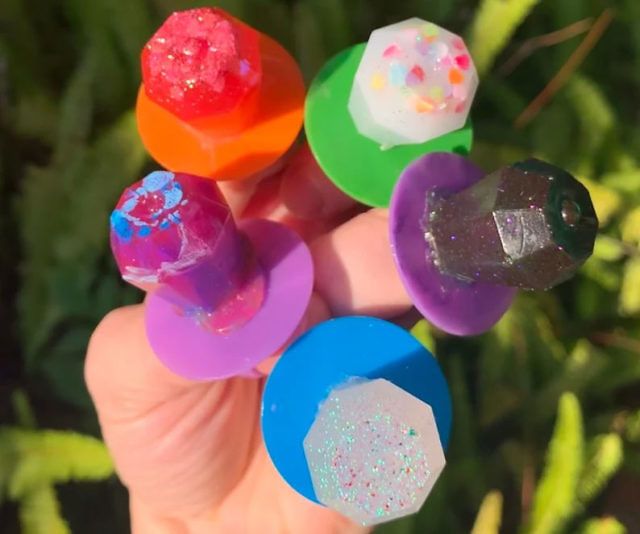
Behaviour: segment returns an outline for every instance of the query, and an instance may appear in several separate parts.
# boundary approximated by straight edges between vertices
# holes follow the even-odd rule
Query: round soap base
[[[366,44],[362,43],[346,49],[330,60],[315,78],[309,90],[305,106],[305,129],[309,145],[320,166],[338,188],[358,201],[370,206],[385,207],[389,205],[393,187],[403,169],[419,156],[432,152],[453,152],[466,155],[471,148],[473,133],[470,121],[462,128],[421,144],[401,145],[385,150],[377,143],[359,133],[348,109],[348,103],[355,75],[361,60]]]
[[[352,378],[386,379],[432,407],[442,445],[445,450],[449,439],[452,412],[451,401],[447,383],[437,361],[424,346],[406,331],[396,325],[377,318],[352,316],[327,321],[315,327],[296,340],[277,362],[265,385],[262,408],[262,432],[267,451],[276,468],[287,483],[296,491],[314,502],[318,502],[307,465],[303,444],[306,435],[314,421],[319,404],[326,399],[332,389]]]
[[[390,207],[390,238],[393,255],[402,280],[414,304],[427,320],[446,332],[462,336],[479,334],[491,328],[507,310],[517,292],[516,288],[476,282],[468,283],[441,273],[431,260],[422,226],[430,193],[435,191],[444,196],[463,190],[483,178],[485,173],[464,157],[448,153],[436,153],[423,156],[409,165],[401,175],[393,194]]]
[[[193,380],[206,380],[219,379],[240,375],[250,375],[256,365],[279,350],[294,332],[301,320],[309,302],[313,284],[313,263],[308,247],[293,231],[277,223],[264,220],[249,220],[239,224],[240,231],[246,235],[252,244],[266,276],[267,286],[264,301],[259,311],[245,324],[227,334],[218,334],[204,329],[191,318],[178,315],[172,305],[160,297],[151,294],[147,300],[145,314],[147,336],[153,351],[166,367],[182,377]]]
[[[260,43],[263,71],[263,77],[255,115],[250,124],[237,134],[222,136],[207,129],[205,118],[190,123],[182,120],[148,98],[142,85],[139,90],[136,111],[136,116],[139,133],[147,150],[156,161],[169,170],[188,173],[218,180],[233,180],[242,179],[260,172],[274,164],[293,144],[302,127],[305,90],[301,72],[295,61],[281,45],[261,33]]]

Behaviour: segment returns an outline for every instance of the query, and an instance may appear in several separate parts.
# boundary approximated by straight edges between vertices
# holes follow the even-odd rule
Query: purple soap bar
[[[417,309],[432,323],[439,328],[454,335],[474,335],[482,333],[492,327],[508,309],[517,291],[515,288],[478,282],[466,282],[441,272],[433,261],[433,254],[426,238],[430,205],[436,198],[445,198],[470,186],[482,179],[486,173],[465,158],[451,153],[430,153],[416,160],[405,169],[395,187],[390,204],[390,237],[393,255],[402,280]]]
[[[237,228],[227,204],[214,181],[190,175],[167,172],[154,172],[125,191],[111,217],[111,242],[114,255],[124,279],[150,294],[146,301],[145,314],[147,338],[156,356],[172,371],[188,379],[207,380],[238,376],[260,376],[252,371],[256,365],[282,348],[298,327],[309,302],[313,285],[313,262],[307,246],[295,232],[275,222],[259,220],[244,221]]]
[[[240,326],[258,310],[264,298],[264,276],[246,239],[239,234],[228,206],[213,181],[186,174],[158,171],[150,174],[124,191],[111,217],[111,243],[113,252],[123,277],[128,282],[145,291],[152,291],[178,309],[186,316],[195,318],[215,331],[223,331]]]
[[[280,224],[264,220],[249,220],[241,223],[240,229],[252,246],[265,275],[266,287],[264,301],[258,311],[241,327],[226,333],[215,333],[203,327],[191,318],[176,314],[175,307],[154,293],[147,299],[145,318],[148,339],[154,352],[164,365],[177,374],[191,380],[209,380],[249,374],[261,361],[275,353],[285,345],[300,323],[310,299],[313,285],[313,262],[308,248],[296,233]]]

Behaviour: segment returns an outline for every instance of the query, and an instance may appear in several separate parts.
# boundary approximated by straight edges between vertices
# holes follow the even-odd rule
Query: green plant
[[[5,498],[18,503],[21,528],[24,534],[63,534],[71,532],[61,513],[54,485],[75,481],[103,480],[113,475],[113,465],[105,446],[95,438],[68,431],[36,430],[34,416],[22,391],[16,391],[13,398],[17,414],[22,426],[0,426],[0,505]]]
[[[573,523],[584,514],[588,504],[597,497],[622,464],[622,439],[618,434],[612,433],[593,437],[587,447],[588,452],[585,459],[583,452],[584,446],[584,434],[582,416],[577,398],[572,393],[566,393],[560,399],[556,424],[547,452],[545,468],[536,487],[529,522],[521,531],[526,534],[547,534],[564,532],[566,526]],[[473,527],[472,534],[491,534],[498,533],[502,518],[503,496],[499,491],[492,491],[484,497]],[[625,528],[613,518],[593,518],[584,522],[580,528],[581,532],[610,532],[626,532]]]
[[[298,58],[308,81],[329,56],[351,43],[365,40],[372,28],[417,15],[466,35],[483,78],[472,110],[476,137],[472,158],[488,170],[533,154],[573,171],[590,189],[602,227],[593,255],[574,280],[549,293],[519,295],[514,307],[490,333],[471,339],[454,339],[421,321],[412,331],[439,359],[450,382],[456,414],[447,467],[421,514],[379,529],[383,532],[423,533],[437,532],[618,533],[640,529],[612,498],[640,475],[640,357],[640,133],[637,127],[637,95],[640,88],[640,4],[635,0],[428,0],[222,0],[216,3],[283,42]],[[168,12],[213,2],[178,0],[5,0],[0,3],[0,291],[3,340],[0,376],[8,385],[0,390],[0,411],[11,392],[25,388],[44,427],[97,435],[97,424],[82,378],[83,357],[90,331],[109,309],[138,300],[140,296],[120,283],[108,250],[106,220],[118,192],[152,166],[137,136],[132,108],[139,80],[138,50]],[[114,483],[84,484],[82,494],[70,492],[73,485],[52,486],[77,473],[105,478],[111,468],[102,446],[92,439],[63,431],[35,430],[35,417],[18,395],[14,400],[18,414],[0,432],[0,494],[19,503],[19,517],[25,531],[66,532],[59,508],[72,530],[80,532],[124,532],[127,520],[124,490]],[[558,91],[534,110],[528,124],[516,126],[519,115],[565,64],[597,19],[610,7],[617,11],[610,28]],[[85,452],[77,469],[67,462],[58,474],[48,462],[73,450]],[[0,507],[0,521],[12,528],[11,506]],[[92,516],[107,508],[104,526]]]

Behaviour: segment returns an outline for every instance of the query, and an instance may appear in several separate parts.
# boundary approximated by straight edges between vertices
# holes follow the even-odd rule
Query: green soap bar
[[[361,135],[357,130],[348,108],[348,103],[353,81],[366,45],[362,43],[342,51],[328,62],[319,73],[310,87],[305,104],[305,130],[310,147],[321,168],[342,191],[364,204],[377,207],[387,207],[395,184],[400,174],[408,164],[422,155],[433,152],[453,152],[460,155],[467,155],[471,149],[473,132],[470,120],[462,128],[421,144],[401,145],[384,150],[374,141]]]

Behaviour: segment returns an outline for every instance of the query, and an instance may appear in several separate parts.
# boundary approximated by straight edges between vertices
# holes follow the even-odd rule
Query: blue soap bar
[[[370,379],[384,378],[432,407],[443,448],[447,447],[450,433],[452,410],[448,385],[437,361],[431,353],[407,331],[389,322],[377,318],[356,316],[330,320],[318,325],[295,341],[283,354],[268,379],[264,390],[261,419],[263,436],[268,453],[281,475],[292,488],[312,501],[317,502],[303,448],[303,441],[315,418],[319,406],[327,397],[332,389],[355,377]]]

